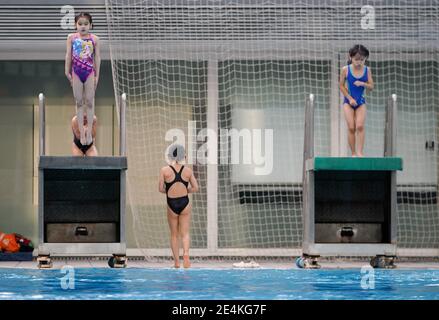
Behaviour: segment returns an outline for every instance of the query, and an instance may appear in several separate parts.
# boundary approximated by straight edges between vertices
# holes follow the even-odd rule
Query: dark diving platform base
[[[125,265],[126,246],[125,239],[125,209],[127,157],[69,157],[41,156],[39,163],[39,231],[38,261],[42,267],[50,266],[50,256],[108,255],[112,262],[110,266],[118,266],[118,262],[122,261]]]
[[[305,165],[304,194],[304,236],[303,249],[304,257],[333,256],[375,256],[392,257],[396,256],[396,172],[403,167],[402,159],[396,157],[374,158],[342,158],[317,157],[306,160]],[[375,265],[384,265],[381,261]]]

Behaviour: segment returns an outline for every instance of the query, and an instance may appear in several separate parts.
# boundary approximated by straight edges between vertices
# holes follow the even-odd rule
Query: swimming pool
[[[213,299],[226,300],[257,300],[261,299],[274,300],[282,299],[291,300],[320,300],[324,299],[335,300],[353,299],[358,300],[411,299],[439,299],[439,270],[373,270],[373,276],[366,281],[360,269],[338,270],[302,270],[254,269],[250,270],[232,269],[192,269],[186,270],[129,268],[125,269],[83,268],[64,270],[38,270],[5,268],[0,270],[0,299],[29,299],[110,300],[114,299],[129,300],[145,299],[150,300],[209,300]],[[365,283],[368,287],[364,288]]]

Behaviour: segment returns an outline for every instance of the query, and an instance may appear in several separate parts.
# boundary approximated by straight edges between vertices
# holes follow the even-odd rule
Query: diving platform
[[[122,97],[121,110],[121,117],[120,156],[51,156],[45,155],[44,119],[44,96],[40,95],[40,152],[38,168],[39,173],[38,178],[38,226],[39,230],[38,263],[40,268],[48,268],[52,267],[51,256],[109,255],[109,267],[126,267],[125,216],[126,198],[126,171],[128,167],[125,152],[125,101],[126,97]]]
[[[396,176],[397,172],[403,170],[403,160],[395,156],[396,126],[396,96],[392,97],[389,104],[386,119],[384,157],[315,157],[313,147],[314,143],[313,122],[313,95],[307,99],[305,131],[303,174],[303,237],[302,248],[306,266],[310,268],[318,268],[318,256],[372,256],[371,265],[375,267],[394,268],[393,260],[396,256],[397,238],[397,222],[396,211],[397,205]]]
[[[351,157],[314,157],[316,158],[306,160],[306,170],[323,171],[333,170],[334,171],[395,171],[402,170],[403,166],[402,158],[394,157],[381,157],[377,158],[363,157],[359,157],[355,158]]]

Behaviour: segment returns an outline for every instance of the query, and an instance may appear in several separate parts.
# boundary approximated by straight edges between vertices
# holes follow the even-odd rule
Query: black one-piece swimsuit
[[[82,145],[79,139],[74,135],[73,138],[74,138],[73,141],[78,148],[79,149],[84,153],[82,154],[86,154],[87,151],[92,147],[93,143],[93,141],[91,144],[87,145]]]
[[[173,181],[169,183],[165,182],[166,187],[167,203],[171,210],[178,215],[184,210],[189,203],[189,199],[188,195],[182,197],[172,198],[168,197],[168,192],[170,188],[174,183],[179,182],[183,183],[187,189],[189,182],[182,179],[181,174],[183,170],[184,166],[182,166],[179,172],[176,171],[173,166],[170,165],[175,174],[175,177]]]

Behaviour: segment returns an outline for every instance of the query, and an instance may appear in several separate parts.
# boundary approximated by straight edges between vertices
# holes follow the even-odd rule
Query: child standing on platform
[[[340,78],[340,89],[344,97],[343,107],[348,129],[348,141],[351,151],[353,157],[364,157],[363,147],[364,148],[365,133],[364,126],[366,116],[366,102],[364,96],[364,92],[366,88],[370,91],[374,89],[374,84],[371,71],[365,64],[369,56],[369,50],[359,43],[349,50],[349,56],[348,65],[342,68]]]
[[[76,106],[76,116],[79,122],[80,142],[84,146],[89,145],[93,142],[92,133],[92,126],[88,126],[87,130],[83,121],[85,113],[88,123],[93,123],[94,111],[94,103],[95,91],[99,80],[100,64],[100,49],[99,38],[95,35],[89,32],[92,26],[92,18],[90,14],[82,12],[75,17],[75,21],[77,32],[67,36],[67,43],[65,65],[65,73],[72,87]]]

